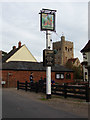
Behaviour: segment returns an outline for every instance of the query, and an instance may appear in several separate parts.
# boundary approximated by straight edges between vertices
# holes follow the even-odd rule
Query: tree
[[[82,79],[83,77],[82,71],[82,67],[81,66],[77,67],[72,64],[72,62],[67,62],[66,65],[66,67],[73,70],[74,72],[74,79]]]
[[[74,75],[74,79],[82,79],[83,77],[82,70],[80,66],[78,67],[73,66]]]

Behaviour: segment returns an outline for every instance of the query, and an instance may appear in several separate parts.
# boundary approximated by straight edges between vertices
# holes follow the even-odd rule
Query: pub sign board
[[[55,31],[55,14],[56,10],[42,9],[40,13],[40,25],[41,31],[47,31],[47,30],[51,31]]]
[[[43,52],[43,66],[53,66],[54,64],[54,52],[55,51],[51,50],[44,49]]]
[[[46,30],[55,31],[55,14],[43,13],[41,15],[41,31]]]

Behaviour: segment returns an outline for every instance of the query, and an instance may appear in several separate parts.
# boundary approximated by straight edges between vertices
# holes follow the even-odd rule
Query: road
[[[2,91],[2,118],[80,118],[80,116],[67,111],[67,112],[63,110],[57,109],[53,107],[48,105],[49,104],[44,104],[44,103],[37,100],[32,99],[32,95],[29,91],[28,93],[24,91],[20,90],[16,90],[15,88],[11,89],[5,88]],[[38,94],[37,95],[38,97]]]

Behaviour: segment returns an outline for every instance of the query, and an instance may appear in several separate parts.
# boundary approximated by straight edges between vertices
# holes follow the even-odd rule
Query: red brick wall
[[[36,81],[40,80],[41,76],[43,79],[46,78],[46,74],[45,71],[18,71],[7,70],[3,70],[2,73],[2,80],[7,82],[6,83],[4,86],[5,87],[16,87],[17,85],[17,81],[23,82],[28,81],[29,83],[29,77],[31,73],[32,72],[33,72],[34,81]],[[55,82],[60,83],[73,82],[73,73],[69,73],[71,74],[71,79],[69,80],[64,78],[63,80],[56,80],[55,77],[56,72],[52,72],[51,77]],[[65,76],[67,72],[65,72],[64,74]]]

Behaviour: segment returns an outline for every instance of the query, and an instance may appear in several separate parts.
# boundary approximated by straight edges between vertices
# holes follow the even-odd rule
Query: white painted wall
[[[83,67],[83,71],[84,81],[86,81],[86,78],[88,82],[88,69],[84,67],[86,66],[84,64]],[[89,67],[90,63],[90,52],[85,52],[86,56],[86,58],[83,58],[83,62],[87,62]],[[85,72],[87,72],[87,75],[85,75]]]
[[[88,81],[88,71],[85,67],[85,65],[83,65],[83,75],[84,81]],[[84,74],[87,73],[87,75]]]
[[[88,67],[90,64],[90,52],[88,52]]]

